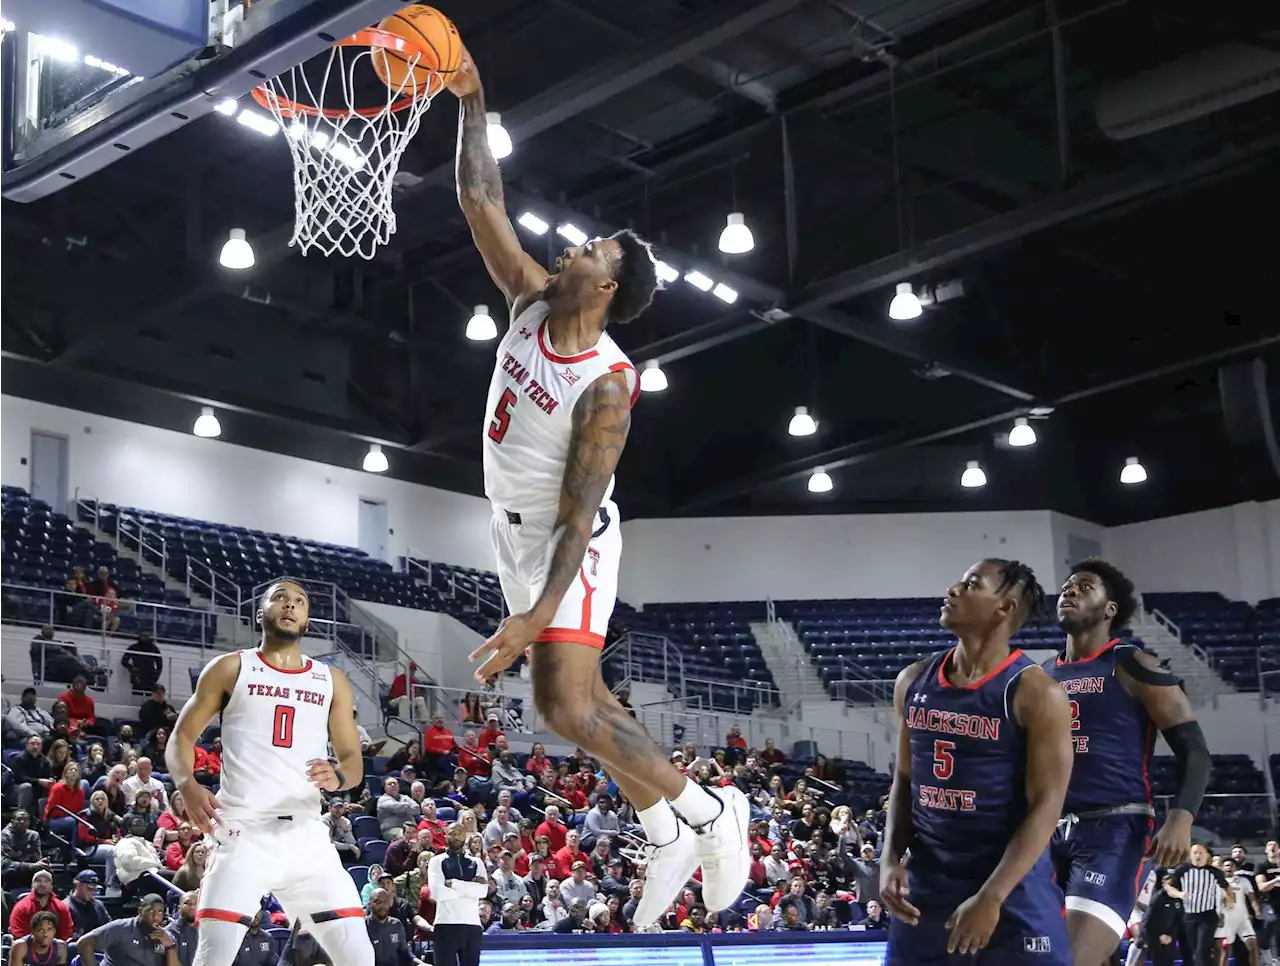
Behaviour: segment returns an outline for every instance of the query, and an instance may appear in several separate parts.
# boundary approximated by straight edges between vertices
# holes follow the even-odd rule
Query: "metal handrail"
[[[159,566],[162,573],[167,573],[168,554],[166,538],[160,533],[149,527],[136,515],[120,508],[116,514],[115,545],[118,553],[134,552],[139,563],[151,563]],[[158,560],[148,559],[147,553],[154,555]],[[128,545],[131,539],[133,546]]]
[[[243,592],[239,584],[232,578],[215,570],[206,560],[188,555],[186,559],[185,574],[185,584],[188,596],[201,596],[209,600],[211,610],[227,613],[240,614],[244,603]],[[198,573],[197,568],[202,568],[203,573]]]
[[[855,662],[848,661],[843,657],[839,657],[840,678],[835,682],[835,689],[839,700],[843,700],[847,705],[868,703],[865,698],[860,701],[851,696],[850,690],[860,691],[869,697],[871,702],[877,704],[892,703],[893,687],[896,677],[880,679]]]
[[[477,613],[484,615],[486,611],[500,621],[507,615],[505,599],[501,593],[493,590],[466,574],[460,572],[455,568],[448,568],[448,579],[441,582],[443,586],[437,588],[437,577],[432,560],[411,547],[406,547],[405,556],[401,558],[402,572],[418,576],[413,570],[421,571],[428,586],[446,591],[452,599],[473,602]]]
[[[687,694],[684,658],[679,648],[665,635],[638,631],[627,631],[605,650],[617,676],[645,683],[658,683],[668,687],[672,687],[673,675],[677,692],[681,695]],[[647,673],[642,665],[635,660],[634,649],[642,647],[650,654],[656,649],[660,650],[663,662],[660,678]]]

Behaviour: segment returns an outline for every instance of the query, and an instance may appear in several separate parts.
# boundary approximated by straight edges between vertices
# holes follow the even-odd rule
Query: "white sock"
[[[1135,941],[1131,943],[1126,956],[1126,966],[1136,966],[1144,959],[1144,952]]]
[[[716,819],[722,812],[723,804],[691,779],[687,779],[683,791],[671,802],[672,807],[681,815],[690,826],[698,827]]]
[[[647,808],[637,810],[636,815],[650,844],[660,846],[673,842],[679,834],[676,816],[665,799],[660,798],[655,804]]]

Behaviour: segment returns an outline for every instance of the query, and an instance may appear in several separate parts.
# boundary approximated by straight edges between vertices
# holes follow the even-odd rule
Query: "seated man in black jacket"
[[[131,678],[132,688],[135,693],[145,693],[156,688],[163,669],[163,658],[149,631],[143,629],[121,658],[121,663],[127,670]],[[144,717],[142,721],[144,732],[154,730],[155,724],[148,726]],[[167,725],[173,724],[171,720],[159,723]],[[162,695],[159,699],[162,704],[164,699]]]
[[[154,683],[148,687],[152,696],[142,703],[139,710],[139,725],[143,736],[151,736],[157,728],[164,727],[170,731],[177,718],[177,711],[166,701],[166,689],[162,684]]]

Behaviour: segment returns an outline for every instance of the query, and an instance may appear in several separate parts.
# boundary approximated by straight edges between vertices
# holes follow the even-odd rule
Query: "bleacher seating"
[[[1280,598],[1265,599],[1252,608],[1248,603],[1228,600],[1221,594],[1208,592],[1144,593],[1144,604],[1149,610],[1155,609],[1174,622],[1185,641],[1198,645],[1208,653],[1215,668],[1225,681],[1244,691],[1256,691],[1259,687],[1259,660],[1261,655],[1263,670],[1276,671],[1276,684],[1280,687]],[[1260,656],[1259,647],[1266,648]]]

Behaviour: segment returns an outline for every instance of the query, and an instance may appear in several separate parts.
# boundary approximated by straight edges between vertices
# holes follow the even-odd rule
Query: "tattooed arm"
[[[460,98],[460,113],[456,173],[458,198],[475,243],[493,280],[505,296],[509,307],[522,307],[542,290],[548,274],[521,247],[507,215],[500,172],[489,148],[483,87],[469,53],[464,53],[462,65],[449,82],[450,89]]]
[[[617,372],[600,377],[586,389],[575,406],[568,458],[561,490],[559,510],[551,541],[553,551],[544,590],[530,612],[542,629],[549,625],[565,594],[579,573],[596,520],[596,516],[625,445],[630,426],[631,412],[631,395],[625,373]]]
[[[505,617],[495,634],[469,656],[472,662],[487,657],[474,674],[483,683],[510,666],[550,624],[566,593],[582,566],[597,514],[625,444],[630,426],[631,396],[624,372],[604,374],[586,389],[574,408],[569,450],[556,523],[550,542],[548,572],[542,593],[529,611]]]

